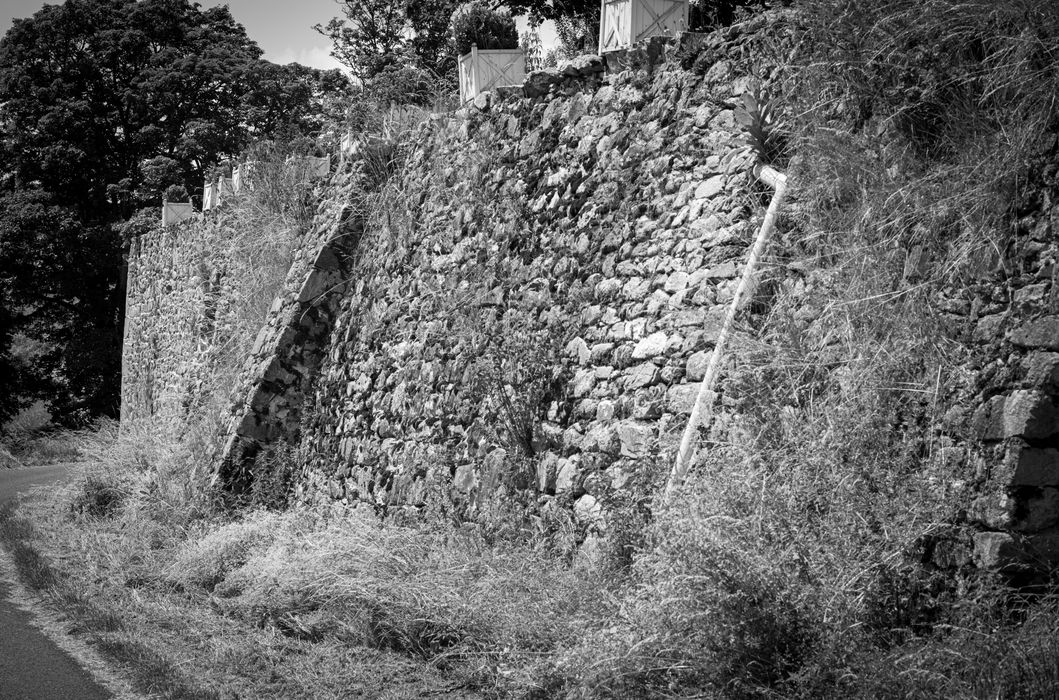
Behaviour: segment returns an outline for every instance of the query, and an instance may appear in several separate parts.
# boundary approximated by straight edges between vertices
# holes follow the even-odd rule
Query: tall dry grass
[[[756,328],[724,389],[730,400],[691,479],[671,508],[650,507],[649,494],[607,514],[609,537],[631,545],[604,547],[602,562],[555,547],[553,531],[570,538],[568,526],[529,536],[521,515],[494,509],[492,525],[384,521],[356,509],[222,512],[209,500],[202,463],[209,423],[174,441],[148,426],[116,434],[110,426],[80,450],[96,465],[66,494],[35,506],[36,534],[18,523],[6,529],[8,540],[22,542],[27,569],[43,590],[63,585],[96,602],[80,623],[101,636],[119,633],[216,691],[255,697],[337,696],[380,668],[407,671],[413,686],[385,673],[387,688],[511,697],[1053,697],[1059,685],[1056,602],[1049,598],[1016,600],[994,580],[938,573],[918,559],[920,542],[952,522],[967,495],[963,478],[939,453],[951,440],[940,417],[961,388],[962,349],[935,308],[939,294],[999,265],[1031,184],[1041,145],[1054,130],[1057,13],[1050,3],[886,0],[879,2],[805,0],[808,33],[785,93],[794,106],[790,136],[795,203],[774,269],[752,319]],[[230,276],[242,285],[229,291],[204,396],[222,396],[269,305],[298,228],[278,212],[233,206]],[[419,223],[402,173],[403,142],[426,113],[395,113],[389,135],[362,138],[361,204],[382,235],[411,234]],[[364,665],[363,649],[382,654]],[[400,666],[410,657],[433,665]],[[260,221],[274,237],[261,242]]]

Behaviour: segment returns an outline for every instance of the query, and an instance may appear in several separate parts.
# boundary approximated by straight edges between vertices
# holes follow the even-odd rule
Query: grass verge
[[[0,539],[16,556],[22,581],[68,614],[72,628],[126,673],[139,691],[166,698],[475,697],[924,697],[1047,697],[1058,685],[1059,606],[1049,597],[1014,602],[983,584],[958,599],[925,571],[882,547],[889,537],[857,524],[855,512],[817,512],[815,524],[781,506],[803,502],[805,496],[782,490],[760,509],[762,465],[748,460],[724,483],[705,477],[694,479],[676,506],[657,513],[639,536],[636,554],[594,559],[557,555],[546,539],[525,534],[498,537],[478,526],[383,522],[371,514],[347,509],[225,512],[171,500],[186,489],[157,484],[188,477],[164,461],[180,453],[159,445],[144,451],[145,436],[110,436],[88,451],[105,460],[64,491],[0,515]],[[101,492],[99,481],[125,496],[104,510],[78,507]],[[738,463],[732,453],[720,460],[731,470]],[[829,541],[843,527],[849,539]]]

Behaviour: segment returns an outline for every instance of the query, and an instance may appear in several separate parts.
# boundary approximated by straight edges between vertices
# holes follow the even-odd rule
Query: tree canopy
[[[333,55],[348,67],[362,83],[367,84],[381,74],[390,73],[401,67],[424,70],[441,79],[453,75],[456,67],[456,58],[448,32],[450,18],[460,3],[455,0],[406,0],[395,2],[387,0],[341,0],[340,5],[343,16],[334,18],[326,25],[317,25],[316,30],[333,41]]]
[[[34,386],[68,422],[117,410],[123,300],[123,272],[120,224],[142,207],[158,205],[160,193],[177,183],[195,193],[208,169],[223,158],[234,157],[253,140],[279,134],[306,134],[319,129],[323,98],[346,90],[347,80],[337,71],[326,72],[295,65],[277,66],[261,59],[262,52],[224,6],[204,9],[186,0],[67,0],[63,5],[46,5],[30,18],[16,21],[0,43],[0,299],[7,311],[0,334],[2,357],[16,333],[37,339],[49,350],[35,359]],[[0,385],[1,397],[12,388]]]

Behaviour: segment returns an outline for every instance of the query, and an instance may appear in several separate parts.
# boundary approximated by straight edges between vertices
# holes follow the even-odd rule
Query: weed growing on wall
[[[789,94],[801,116],[796,138],[804,172],[795,173],[815,230],[827,232],[829,242],[840,248],[859,244],[845,233],[866,231],[907,251],[919,247],[922,258],[919,277],[936,282],[963,281],[987,267],[1005,247],[1035,171],[1054,144],[1057,113],[1053,98],[1059,79],[1055,58],[1059,51],[1059,12],[1052,2],[1030,0],[1010,3],[936,0],[927,3],[893,0],[881,3],[805,3],[806,20],[818,28],[807,35]]]
[[[243,156],[244,180],[246,184],[247,198],[253,202],[252,206],[268,214],[288,221],[303,232],[309,227],[316,212],[322,182],[326,182],[328,178],[314,178],[311,174],[313,167],[306,159],[325,155],[319,145],[313,139],[301,138],[293,141],[274,140],[258,142],[252,145]]]

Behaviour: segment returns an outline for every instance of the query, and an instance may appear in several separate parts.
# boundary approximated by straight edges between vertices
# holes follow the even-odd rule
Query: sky
[[[199,0],[199,4],[205,7],[227,4],[236,20],[246,28],[248,34],[263,50],[265,59],[277,63],[295,62],[318,68],[336,68],[341,66],[330,54],[330,41],[312,29],[315,24],[325,24],[333,17],[341,15],[340,4],[333,0]],[[30,17],[46,3],[42,0],[0,0],[0,32],[6,33],[15,18]],[[554,45],[554,32],[545,27],[541,31],[543,44]],[[525,29],[525,20],[518,22],[520,32]],[[61,4],[59,1],[46,4]]]

